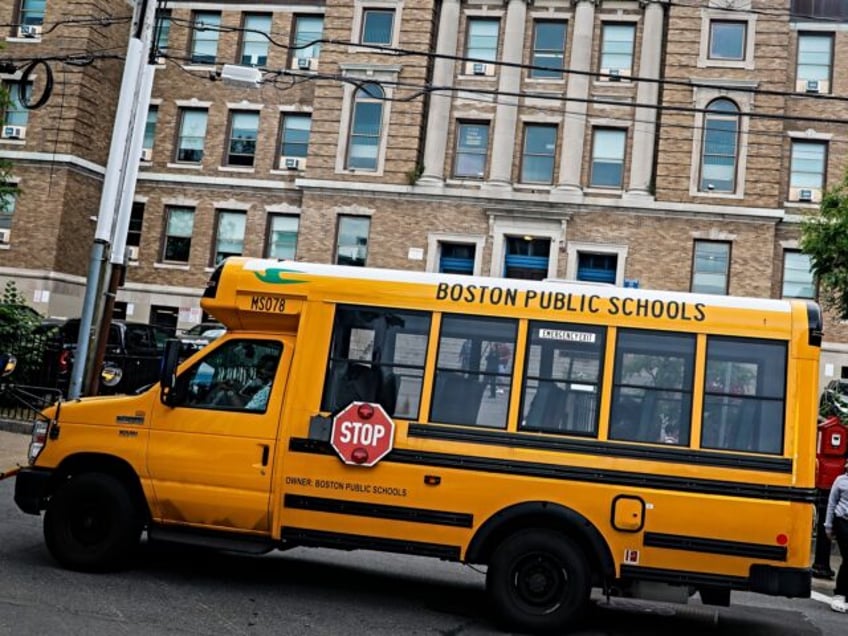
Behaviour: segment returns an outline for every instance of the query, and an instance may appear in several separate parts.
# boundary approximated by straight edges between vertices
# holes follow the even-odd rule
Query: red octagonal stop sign
[[[352,402],[334,417],[331,438],[331,444],[343,461],[347,464],[368,467],[373,466],[392,449],[395,429],[394,423],[380,404],[364,402]]]

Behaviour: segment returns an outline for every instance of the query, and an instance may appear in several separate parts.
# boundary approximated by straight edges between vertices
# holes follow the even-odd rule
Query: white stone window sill
[[[784,208],[810,209],[816,209],[820,207],[820,203],[816,203],[810,202],[810,203],[794,201],[784,201]]]
[[[170,161],[167,165],[168,168],[175,169],[200,170],[204,169],[203,168],[202,164],[186,163],[170,163]]]
[[[185,271],[190,271],[190,265],[186,264],[167,263],[158,262],[154,264],[154,269],[163,269]]]
[[[251,167],[246,167],[224,166],[219,166],[217,170],[221,172],[244,173],[251,173],[251,174],[255,172],[255,168]]]
[[[10,145],[17,146],[21,146],[26,144],[26,140],[12,139],[0,139],[0,143]]]

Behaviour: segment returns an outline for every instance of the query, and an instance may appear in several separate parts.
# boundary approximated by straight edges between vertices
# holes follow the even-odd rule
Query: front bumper
[[[26,513],[38,515],[45,506],[45,502],[48,492],[48,485],[53,475],[53,471],[26,467],[21,469],[16,478],[14,500],[20,510]]]

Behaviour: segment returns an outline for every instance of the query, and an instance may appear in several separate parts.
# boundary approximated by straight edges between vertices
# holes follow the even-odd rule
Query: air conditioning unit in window
[[[127,260],[131,262],[138,262],[139,258],[139,246],[127,246],[126,249]]]
[[[476,62],[465,62],[464,73],[466,75],[489,76],[493,76],[495,73],[495,65],[486,63]]]
[[[280,162],[280,169],[293,170],[301,170],[305,169],[306,162],[305,158],[297,157],[281,157]]]
[[[789,197],[790,201],[806,203],[819,203],[822,198],[822,193],[820,189],[814,188],[790,188]]]
[[[297,57],[293,59],[292,64],[292,68],[297,69],[303,71],[313,71],[317,70],[317,59],[308,57]]]
[[[0,245],[7,245],[10,243],[10,239],[11,233],[10,229],[0,228]]]
[[[142,148],[140,160],[143,162],[152,162],[152,148]]]
[[[619,82],[628,79],[631,75],[631,69],[601,68],[600,71],[599,81],[612,82]]]
[[[825,80],[805,80],[801,79],[796,81],[796,92],[811,93],[829,93],[829,81]]]
[[[21,140],[25,139],[26,135],[26,126],[20,126],[8,125],[2,127],[2,138],[7,139],[12,139]]]
[[[28,25],[24,24],[19,26],[18,31],[18,37],[23,38],[40,38],[42,33],[42,25]]]

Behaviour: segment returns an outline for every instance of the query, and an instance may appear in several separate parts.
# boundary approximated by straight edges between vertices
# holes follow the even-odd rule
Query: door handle
[[[264,444],[261,445],[262,451],[261,465],[265,468],[268,464],[269,456],[269,446]]]

